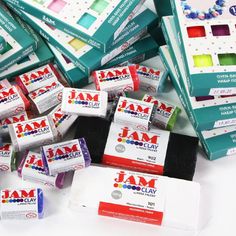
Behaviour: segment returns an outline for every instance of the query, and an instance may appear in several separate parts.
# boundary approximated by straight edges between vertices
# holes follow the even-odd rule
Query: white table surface
[[[10,173],[4,173],[0,172],[0,189],[9,187],[13,188],[30,187],[40,187],[44,190],[45,200],[45,216],[43,220],[27,221],[0,221],[0,236],[4,235],[9,236],[16,236],[53,235],[68,235],[70,234],[82,236],[93,235],[107,235],[118,236],[123,235],[170,236],[188,236],[192,235],[207,236],[215,236],[226,235],[231,236],[236,235],[236,217],[236,159],[232,157],[223,158],[212,162],[207,160],[200,148],[199,148],[197,164],[194,181],[201,183],[201,204],[199,224],[199,230],[197,233],[187,232],[155,226],[94,215],[89,215],[71,212],[68,208],[68,202],[72,177],[72,173],[67,174],[65,187],[61,190],[56,190],[36,184],[22,181],[18,176],[16,172]],[[195,135],[194,131],[185,113],[186,112],[182,112],[174,131],[182,134]],[[176,93],[169,83],[165,92],[159,97],[182,107]],[[159,58],[156,57],[147,61],[143,64],[155,67],[160,66]],[[147,0],[147,5],[154,10],[154,8],[152,0]],[[72,136],[72,130],[68,136]]]

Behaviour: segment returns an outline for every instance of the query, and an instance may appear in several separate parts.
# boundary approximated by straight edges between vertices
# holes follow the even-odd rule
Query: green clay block
[[[161,100],[147,94],[145,94],[142,100],[143,101],[154,103],[156,106],[156,113],[154,116],[153,122],[152,124],[157,127],[163,129],[171,131],[173,130],[175,124],[179,114],[180,114],[181,110],[181,109],[176,106]]]
[[[17,168],[17,162],[16,164],[17,161],[16,154],[13,150],[11,158],[11,171],[15,171]]]
[[[219,54],[218,56],[220,65],[223,66],[229,66],[236,65],[236,54],[234,53],[230,53],[228,54]]]

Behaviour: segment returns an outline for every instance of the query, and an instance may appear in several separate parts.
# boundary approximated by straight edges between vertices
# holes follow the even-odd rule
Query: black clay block
[[[78,118],[77,122],[78,124],[75,135],[75,138],[85,138],[90,154],[92,159],[92,163],[101,163],[101,161],[104,151],[108,134],[109,132],[111,122],[106,119],[97,117],[84,117],[82,116]]]
[[[195,170],[197,156],[198,138],[179,134],[171,133],[170,134],[170,135],[168,147],[165,161],[164,170],[164,175],[167,176],[171,177],[184,179],[188,180],[192,180]]]

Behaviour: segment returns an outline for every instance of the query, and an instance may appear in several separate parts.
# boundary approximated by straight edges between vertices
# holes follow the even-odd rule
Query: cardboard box
[[[1,3],[0,5],[0,28],[2,39],[5,44],[3,49],[0,55],[0,73],[7,69],[24,58],[35,50],[37,45],[32,37],[27,34],[13,18],[4,7]]]
[[[191,114],[192,119],[194,123],[194,127],[198,130],[204,130],[234,125],[236,124],[236,96],[221,96],[195,97],[191,97],[188,90],[187,77],[186,72],[184,68],[184,62],[182,56],[181,50],[178,44],[177,38],[175,36],[177,35],[175,30],[173,17],[163,17],[163,31],[166,38],[167,44],[169,45],[172,58],[175,65],[175,69],[177,72],[179,82],[182,89],[181,91],[177,91],[177,93],[182,93],[187,99],[188,106]]]
[[[107,52],[113,41],[117,39],[118,36],[127,24],[133,17],[139,9],[145,0],[109,0],[111,1],[103,0],[70,0],[66,1],[62,0],[17,0],[19,1],[11,0],[6,0],[4,1],[24,11],[29,13],[51,25],[80,40],[103,52]]]
[[[203,6],[201,1],[192,0],[188,1],[171,0],[172,7],[175,19],[175,24],[180,45],[186,67],[189,91],[191,96],[202,96],[213,95],[211,96],[236,94],[236,63],[235,24],[236,26],[235,0],[220,1],[205,0]]]
[[[17,63],[0,73],[0,79],[7,78],[7,79],[11,79],[16,76],[20,74],[22,74],[33,69],[41,66],[48,63],[53,60],[54,56],[48,47],[40,36],[28,25],[17,16],[15,14],[14,17],[25,31],[32,37],[34,38],[37,44],[37,49],[32,53],[27,56]]]
[[[51,27],[33,16],[28,14],[21,11],[16,12],[31,25],[43,37],[51,44],[58,49],[61,53],[65,55],[79,68],[87,75],[90,75],[93,70],[98,68],[104,65],[131,45],[137,41],[145,35],[149,29],[152,29],[157,23],[157,18],[155,13],[143,6],[136,15],[129,23],[114,42],[113,41],[112,46],[107,53],[100,52],[89,45],[84,43],[76,38],[65,33],[60,30]]]
[[[207,159],[213,160],[227,156],[236,155],[236,126],[229,126],[225,127],[216,129],[201,131],[196,131],[196,132],[207,155]],[[189,106],[188,99],[186,98],[184,93],[179,82],[174,63],[171,56],[168,46],[161,46],[160,49],[160,54],[165,64],[169,70],[171,77],[172,81],[181,101],[181,102],[185,109],[189,117],[192,124],[194,125],[194,119],[192,115],[191,108]],[[211,114],[208,111],[207,114]]]
[[[118,65],[122,66],[128,64],[128,62],[133,63],[138,63],[148,59],[157,55],[158,51],[158,46],[154,40],[149,35],[134,44],[112,60],[106,64],[103,68],[107,68],[112,67]],[[92,78],[86,75],[67,58],[62,54],[54,47],[51,45],[49,45],[55,56],[57,64],[67,79],[67,80],[72,87],[76,87],[80,88],[85,86],[93,82]]]

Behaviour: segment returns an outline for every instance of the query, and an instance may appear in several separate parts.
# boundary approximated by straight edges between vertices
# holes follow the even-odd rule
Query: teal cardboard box
[[[3,45],[0,55],[0,73],[7,69],[24,58],[35,50],[37,45],[32,37],[24,31],[18,23],[14,20],[12,16],[10,16],[7,10],[0,3],[0,28]]]
[[[98,68],[104,65],[113,58],[119,54],[146,34],[148,30],[153,28],[157,23],[157,17],[155,13],[143,6],[135,16],[128,24],[118,37],[112,44],[110,51],[106,53],[103,53],[95,49],[89,45],[84,43],[78,39],[71,36],[57,29],[51,27],[46,24],[42,21],[24,12],[18,12],[27,22],[51,44],[58,49],[61,53],[65,55],[79,68],[87,75],[90,75],[93,70]]]
[[[7,79],[11,79],[20,74],[22,74],[33,69],[41,66],[48,63],[54,59],[54,56],[48,47],[39,34],[38,34],[28,25],[23,21],[16,15],[13,16],[20,25],[30,36],[34,38],[34,39],[37,44],[37,49],[32,53],[27,56],[20,61],[13,65],[7,69],[0,73],[0,79],[7,78]]]
[[[158,46],[156,42],[150,36],[146,36],[127,49],[104,66],[103,68],[109,68],[118,65],[125,65],[128,63],[139,63],[155,56],[158,54]],[[71,62],[67,57],[62,54],[54,47],[50,45],[50,49],[51,48],[56,58],[56,62],[68,81],[71,86],[80,88],[85,86],[93,82],[91,77],[89,77],[82,73],[82,71]]]
[[[219,128],[210,130],[202,131],[196,131],[196,133],[200,139],[202,145],[206,153],[209,160],[214,160],[219,158],[231,156],[236,154],[236,126],[229,126],[227,127]],[[191,108],[190,108],[186,97],[182,90],[180,83],[178,82],[178,78],[174,63],[172,60],[172,57],[168,46],[160,46],[160,55],[169,72],[171,76],[172,81],[181,101],[181,102],[184,107],[186,112],[190,118],[193,124],[193,119],[191,116]]]
[[[236,96],[213,96],[195,97],[191,97],[188,90],[187,79],[187,75],[184,66],[184,62],[182,56],[181,50],[178,44],[178,41],[176,37],[177,34],[175,30],[173,17],[171,16],[169,17],[163,17],[162,21],[163,31],[166,38],[167,44],[169,45],[170,51],[177,73],[179,82],[182,90],[177,92],[182,94],[186,97],[191,116],[190,117],[193,121],[196,130],[204,130],[223,127],[228,126],[236,125]]]
[[[49,24],[82,41],[103,52],[107,52],[111,46],[113,41],[117,39],[118,36],[132,18],[137,12],[145,0],[66,0],[16,0],[4,0],[5,2],[13,5],[13,6],[18,8],[33,15],[39,19],[44,21]]]
[[[229,95],[236,94],[236,46],[235,39],[236,11],[235,0],[229,0],[225,1],[219,0],[203,0],[205,1],[193,0],[184,1],[182,0],[171,0],[175,23],[179,42],[183,56],[187,73],[188,85],[189,91],[191,96],[205,96],[209,95],[214,96]]]
[[[154,0],[155,7],[158,15],[161,19],[163,16],[167,16],[172,15],[172,10],[170,0]]]

